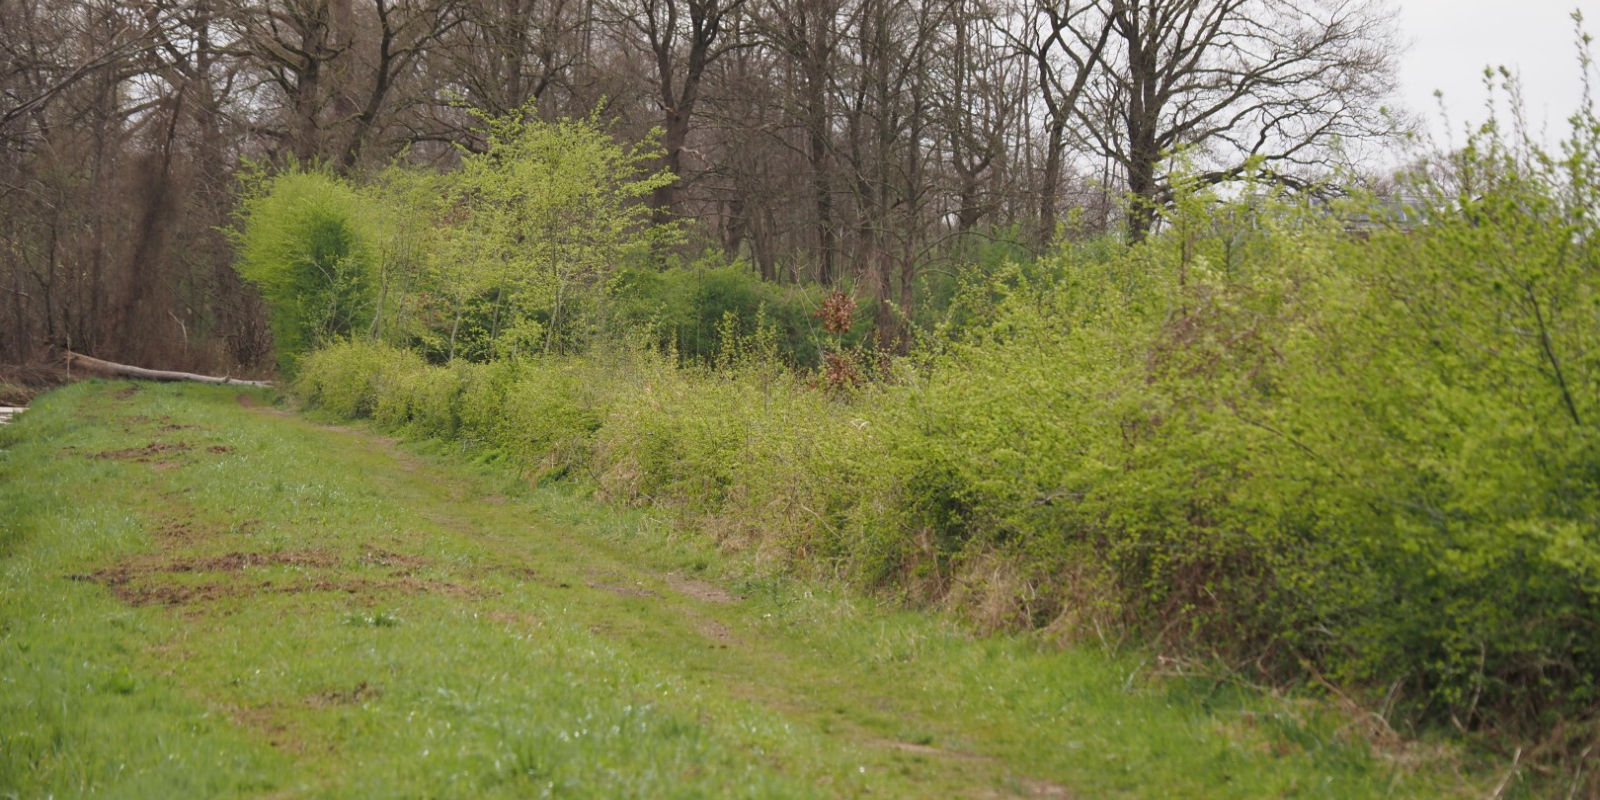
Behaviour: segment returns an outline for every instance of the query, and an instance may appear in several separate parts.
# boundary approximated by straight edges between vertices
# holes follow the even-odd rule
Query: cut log
[[[237,379],[225,376],[219,377],[172,371],[153,370],[101,360],[73,352],[69,350],[66,354],[67,363],[71,366],[76,366],[95,372],[118,377],[156,381],[186,381],[222,385],[233,385],[272,388],[271,382]]]

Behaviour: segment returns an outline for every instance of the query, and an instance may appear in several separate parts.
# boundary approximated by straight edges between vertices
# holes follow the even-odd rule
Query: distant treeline
[[[715,254],[771,282],[851,288],[873,317],[870,334],[880,348],[908,351],[929,288],[994,237],[1038,251],[1064,234],[1144,236],[1173,197],[1171,154],[1187,147],[1205,156],[1195,178],[1224,183],[1249,172],[1301,189],[1324,177],[1341,144],[1392,132],[1381,98],[1393,83],[1393,22],[1378,3],[1271,0],[1072,0],[1062,3],[889,0],[64,0],[0,5],[0,363],[37,362],[61,346],[150,367],[266,368],[272,343],[257,297],[240,284],[227,238],[243,163],[315,167],[361,183],[396,161],[446,173],[491,144],[483,119],[591,119],[618,143],[650,142],[651,168],[672,176],[635,198],[653,223],[685,222],[683,240],[654,252],[655,269]]]

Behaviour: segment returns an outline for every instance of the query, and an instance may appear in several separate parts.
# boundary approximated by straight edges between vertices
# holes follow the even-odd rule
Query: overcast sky
[[[1530,118],[1536,130],[1548,127],[1547,141],[1558,141],[1565,131],[1565,120],[1577,107],[1582,93],[1571,11],[1582,10],[1588,32],[1600,39],[1600,0],[1391,0],[1399,10],[1401,36],[1411,44],[1400,65],[1400,99],[1414,111],[1420,113],[1437,137],[1446,134],[1432,92],[1443,90],[1455,146],[1463,143],[1463,126],[1480,122],[1486,117],[1483,69],[1489,65],[1505,65],[1521,75]]]

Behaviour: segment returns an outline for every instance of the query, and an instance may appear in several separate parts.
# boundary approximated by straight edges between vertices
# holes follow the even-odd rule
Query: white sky
[[[1483,67],[1504,65],[1521,76],[1530,124],[1549,144],[1562,139],[1566,131],[1566,119],[1579,106],[1582,85],[1571,13],[1576,10],[1583,12],[1586,30],[1597,39],[1595,55],[1600,56],[1600,0],[1391,0],[1397,9],[1402,40],[1411,43],[1401,62],[1399,100],[1422,118],[1443,148],[1464,143],[1463,128],[1483,122],[1487,115]],[[1432,92],[1442,90],[1449,115],[1448,137]]]

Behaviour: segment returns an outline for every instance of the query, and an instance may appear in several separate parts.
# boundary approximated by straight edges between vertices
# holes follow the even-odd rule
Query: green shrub
[[[417,297],[431,312],[413,319],[432,319],[436,327],[421,338],[440,350],[440,361],[463,357],[481,361],[537,353],[557,353],[581,346],[590,338],[600,297],[619,265],[644,257],[655,243],[673,240],[673,230],[645,226],[648,209],[641,199],[674,176],[647,170],[655,155],[649,142],[633,147],[619,146],[594,118],[543,122],[520,113],[501,118],[482,117],[488,145],[484,153],[464,153],[461,169],[440,179],[445,200],[429,251],[430,269]]]
[[[613,326],[620,330],[649,331],[653,340],[676,351],[685,362],[712,363],[723,344],[719,329],[729,314],[737,319],[740,335],[752,335],[763,324],[774,329],[780,353],[789,363],[810,367],[820,362],[822,330],[811,315],[820,302],[818,291],[768,284],[743,264],[713,264],[699,263],[663,270],[648,266],[621,270],[608,300],[613,318]]]
[[[273,175],[258,174],[248,177],[234,232],[240,274],[258,288],[268,305],[280,370],[292,374],[300,356],[333,340],[369,332],[374,313],[374,233],[361,213],[362,203],[356,191],[340,179],[325,172],[293,169]]]

